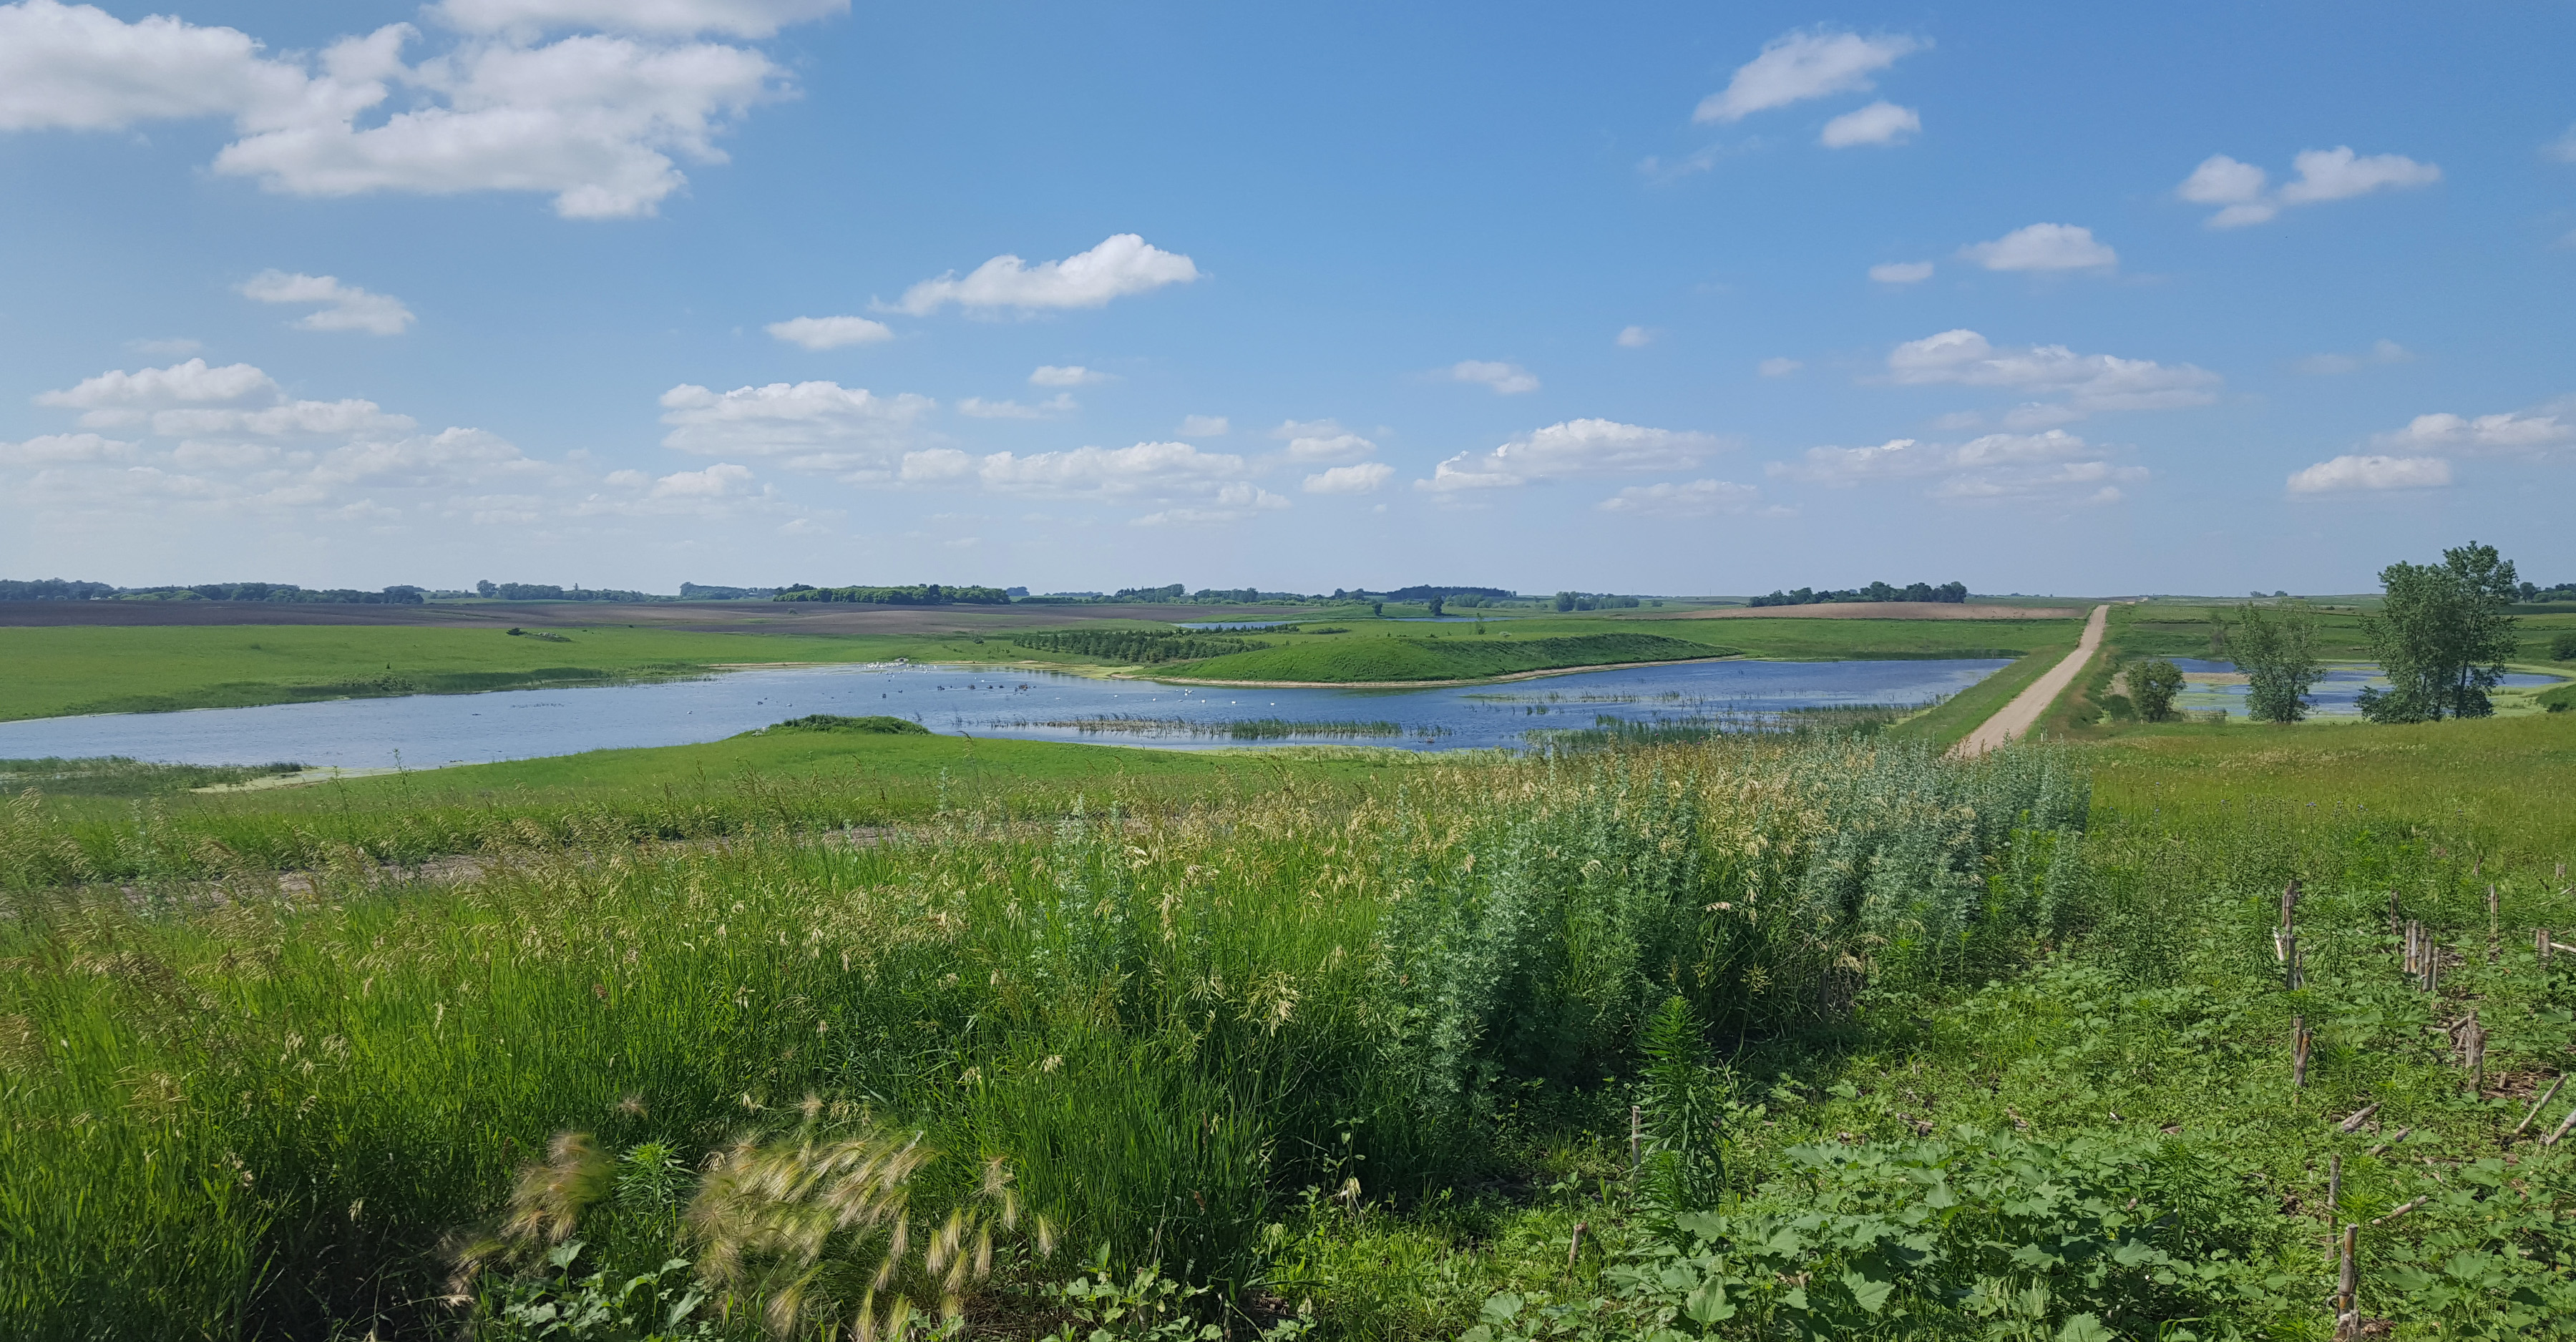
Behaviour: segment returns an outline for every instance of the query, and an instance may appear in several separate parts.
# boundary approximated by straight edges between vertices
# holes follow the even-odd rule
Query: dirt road
[[[1953,758],[1968,758],[1985,753],[2027,732],[2056,698],[2071,684],[2098,648],[2107,626],[2108,604],[2095,606],[2082,632],[2077,648],[1947,752]]]

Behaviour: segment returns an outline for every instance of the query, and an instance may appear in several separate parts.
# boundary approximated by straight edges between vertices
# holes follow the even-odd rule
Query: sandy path
[[[2094,606],[2075,650],[1947,752],[1953,758],[1969,758],[1988,752],[2029,731],[2050,704],[2070,685],[2097,650],[2107,627],[2108,604]]]

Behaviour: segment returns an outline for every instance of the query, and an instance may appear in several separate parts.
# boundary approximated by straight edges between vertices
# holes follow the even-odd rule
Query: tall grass
[[[2055,753],[2011,750],[1962,766],[1910,747],[1849,740],[1762,740],[1423,769],[1375,797],[1293,786],[1174,813],[1091,812],[1042,829],[964,810],[874,846],[832,844],[754,823],[713,844],[636,849],[621,831],[569,848],[538,832],[483,878],[452,887],[383,888],[354,847],[331,849],[316,881],[287,888],[238,855],[117,893],[59,887],[67,840],[23,803],[0,827],[0,881],[12,903],[0,945],[0,1327],[8,1336],[125,1338],[396,1333],[439,1323],[440,1235],[490,1216],[518,1168],[571,1127],[614,1149],[653,1139],[695,1158],[820,1097],[922,1133],[957,1179],[1004,1158],[1030,1206],[1124,1265],[1156,1261],[1186,1280],[1255,1285],[1286,1192],[1357,1168],[1370,1197],[1404,1197],[1491,1171],[1496,1115],[1534,1081],[1581,1087],[1632,1070],[1639,1027],[1670,996],[1737,1037],[1846,1018],[1863,976],[1928,985],[1991,972],[2087,915],[2077,860],[2087,784]]]

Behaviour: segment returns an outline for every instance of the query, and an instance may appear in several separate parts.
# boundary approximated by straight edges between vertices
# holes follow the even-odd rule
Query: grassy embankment
[[[1938,704],[1886,728],[1893,738],[1920,741],[1945,750],[1972,732],[2065,657],[2077,644],[2070,636],[2064,642],[2037,649]]]
[[[181,883],[96,902],[34,888],[53,838],[23,814],[0,825],[0,887],[13,891],[0,996],[0,1332],[31,1337],[354,1335],[454,1327],[437,1288],[441,1235],[524,1212],[526,1268],[495,1261],[474,1287],[486,1312],[662,1272],[672,1300],[701,1271],[727,1308],[710,1335],[758,1337],[763,1303],[810,1266],[797,1336],[845,1335],[885,1237],[763,1235],[815,1210],[763,1194],[883,1138],[940,1153],[897,1181],[918,1229],[888,1288],[936,1300],[919,1246],[953,1206],[971,1241],[999,1158],[1024,1213],[955,1288],[977,1329],[1030,1336],[1074,1320],[1060,1291],[1092,1252],[1219,1288],[1237,1331],[1302,1307],[1324,1339],[1755,1337],[2324,1337],[2331,1224],[2360,1224],[2362,1312],[2399,1338],[2528,1337],[2576,1329],[2576,1154],[2509,1131],[2576,1044],[2576,977],[2533,963],[2530,928],[2576,922],[2552,868],[2576,841],[2566,795],[2576,724],[2564,718],[2140,741],[1941,765],[1906,747],[1741,741],[1557,760],[1433,765],[1380,793],[1280,789],[1134,825],[1094,818],[1039,836],[952,811],[918,843],[854,849],[753,835],[730,847],[519,860],[462,888],[372,892],[352,876],[291,897],[236,876],[215,903]],[[2388,929],[2391,896],[2444,947],[2439,995],[2409,986]],[[2287,988],[2269,933],[2296,876],[2304,984]],[[2474,1010],[2490,1034],[2479,1078],[2437,1028]],[[513,1181],[563,1129],[591,1134],[608,1170],[559,1145],[551,1176]],[[583,1243],[569,1272],[536,1261],[551,1224]],[[2315,1031],[2306,1086],[2289,1079],[2291,1018]],[[1036,1257],[1037,1212],[1064,1235],[1053,1258]],[[535,1325],[488,1317],[484,1337],[533,1337]],[[1630,1104],[1640,1106],[1645,1161],[1630,1164]],[[641,1337],[595,1324],[557,1338]]]
[[[718,665],[771,662],[859,662],[905,656],[926,660],[1004,649],[1004,643],[925,636],[832,637],[692,632],[603,626],[513,636],[496,629],[244,625],[201,627],[6,627],[0,636],[0,721],[81,713],[165,711],[419,693],[450,693],[698,675]]]
[[[1407,752],[1342,747],[1217,753],[931,735],[771,730],[709,743],[604,751],[241,791],[194,793],[189,787],[234,781],[248,773],[109,764],[56,779],[19,778],[9,790],[33,787],[45,794],[36,811],[79,856],[54,859],[55,868],[117,879],[213,874],[239,865],[287,871],[353,863],[415,864],[435,857],[546,846],[600,849],[660,841],[697,842],[757,832],[813,832],[902,824],[959,808],[1011,819],[1051,819],[1085,806],[1164,815],[1216,797],[1241,798],[1292,782],[1343,790],[1419,763]]]

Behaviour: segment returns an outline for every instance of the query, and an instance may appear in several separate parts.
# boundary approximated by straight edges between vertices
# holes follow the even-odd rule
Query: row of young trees
[[[2505,662],[2517,653],[2516,620],[2509,610],[2524,595],[2513,565],[2493,547],[2474,542],[2445,551],[2440,564],[2393,563],[2379,574],[2384,596],[2379,612],[2362,616],[2362,631],[2389,687],[2366,687],[2358,695],[2361,714],[2375,723],[2411,723],[2493,715],[2490,692],[2503,681]],[[2306,602],[2290,601],[2275,606],[2245,605],[2232,629],[2213,612],[2213,652],[2225,652],[2248,681],[2248,713],[2259,722],[2296,723],[2310,714],[2309,693],[2325,673],[2319,616]],[[2147,721],[2172,721],[2183,674],[2170,661],[2151,659],[2128,669],[2130,698]]]

